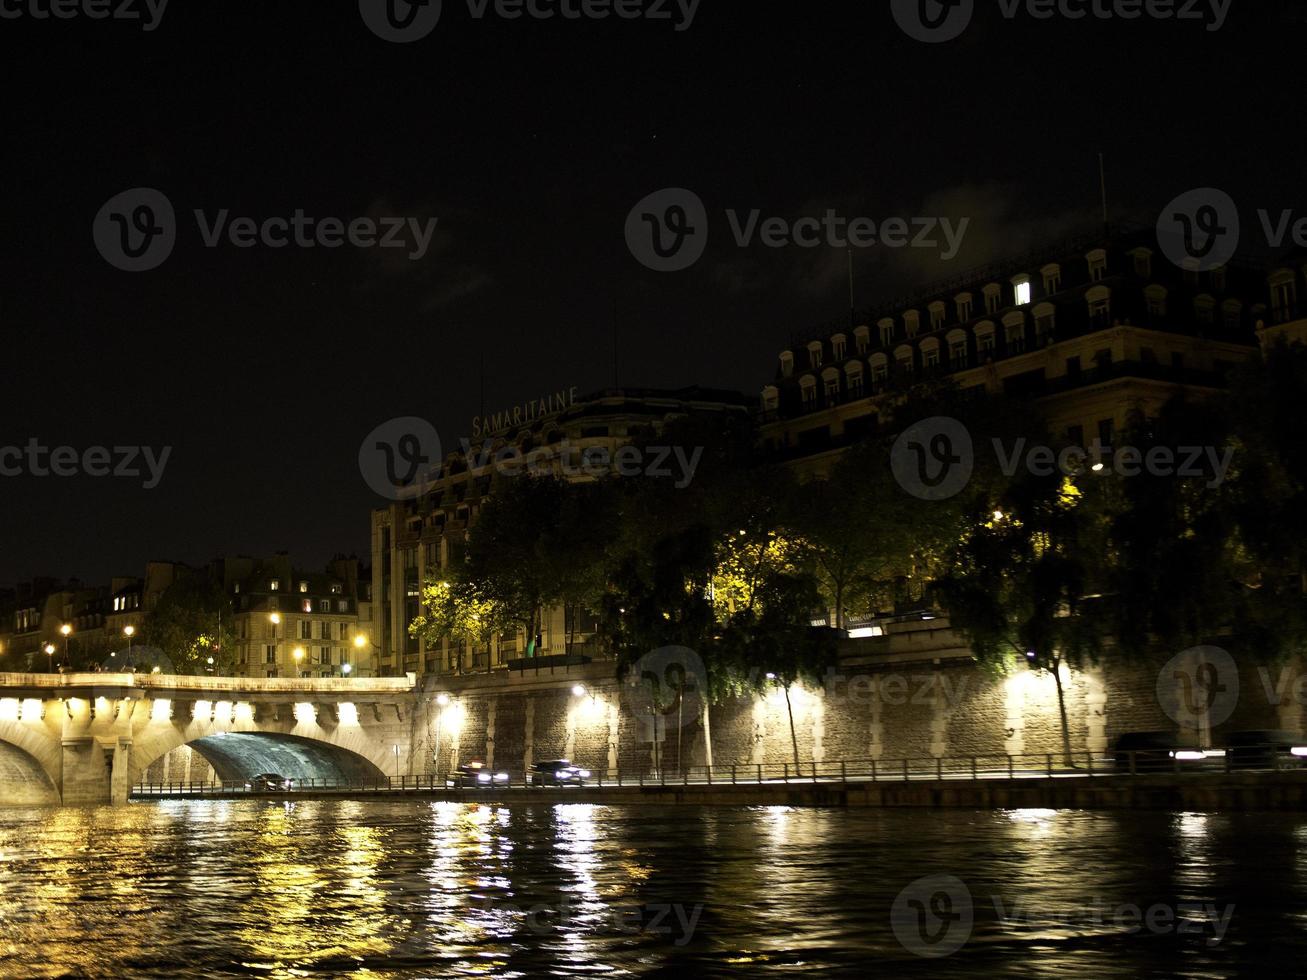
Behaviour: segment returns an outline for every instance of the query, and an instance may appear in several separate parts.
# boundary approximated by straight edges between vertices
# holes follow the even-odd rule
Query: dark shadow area
[[[348,781],[384,779],[384,774],[364,757],[329,744],[282,734],[227,733],[203,738],[191,743],[191,747],[212,765],[219,779],[226,781],[239,781],[263,773],[273,773],[298,780],[310,779]]]
[[[56,787],[35,758],[16,746],[0,741],[0,806],[59,805],[60,799]]]

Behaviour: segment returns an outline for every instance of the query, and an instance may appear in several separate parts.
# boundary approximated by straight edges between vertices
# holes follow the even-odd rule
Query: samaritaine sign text
[[[578,388],[572,387],[539,398],[492,415],[474,417],[472,425],[472,436],[479,439],[499,434],[507,430],[528,425],[543,418],[560,413],[576,402]]]

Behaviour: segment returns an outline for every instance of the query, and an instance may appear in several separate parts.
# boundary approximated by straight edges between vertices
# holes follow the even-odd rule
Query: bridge
[[[199,755],[217,780],[240,780],[261,772],[277,772],[306,778],[361,780],[424,772],[423,761],[417,758],[426,739],[416,677],[366,679],[314,678],[242,678],[137,674],[0,674],[0,805],[47,805],[126,804],[131,789],[153,770],[165,770],[180,750]]]

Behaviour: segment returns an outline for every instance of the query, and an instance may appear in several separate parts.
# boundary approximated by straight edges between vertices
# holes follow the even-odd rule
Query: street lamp
[[[132,641],[136,630],[135,626],[130,624],[124,627],[123,632],[127,639],[128,643],[128,650],[127,650],[129,664],[131,659]]]
[[[343,676],[348,677],[351,675],[353,669],[351,664],[346,663],[341,665],[341,671]]]
[[[65,666],[69,666],[69,639],[73,629],[70,624],[65,623],[61,626],[59,631],[64,638],[65,642],[64,651],[64,658],[63,662]]]
[[[584,698],[587,692],[585,687],[580,684],[573,685],[572,692],[573,696],[580,698]]]
[[[47,653],[49,660],[49,672],[53,674],[53,655],[56,648],[52,643],[46,643],[43,651]]]
[[[305,653],[303,646],[297,646],[292,652],[296,667],[297,676],[301,674],[300,669]]]

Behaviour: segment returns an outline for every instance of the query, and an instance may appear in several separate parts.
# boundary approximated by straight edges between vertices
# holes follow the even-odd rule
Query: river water
[[[1307,815],[1116,812],[623,808],[569,804],[510,807],[407,801],[242,801],[145,802],[117,809],[0,810],[0,975],[7,977],[433,977],[814,976],[1219,977],[1297,972],[1307,951]]]

